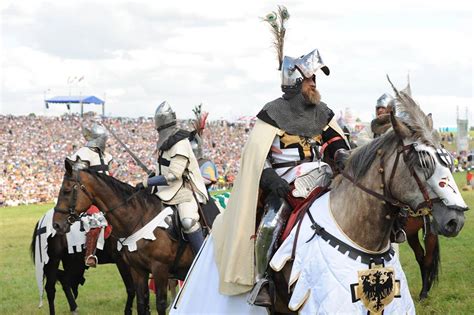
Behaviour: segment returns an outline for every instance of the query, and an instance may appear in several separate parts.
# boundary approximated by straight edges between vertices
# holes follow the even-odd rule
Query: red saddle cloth
[[[91,215],[95,213],[99,213],[101,211],[95,206],[93,205],[85,212],[89,215]],[[104,238],[107,239],[110,235],[112,231],[112,226],[109,224],[108,224],[105,229],[104,234]]]
[[[318,187],[312,191],[308,197],[304,199],[302,198],[297,198],[292,196],[291,191],[289,194],[287,198],[286,198],[288,202],[293,209],[292,213],[291,213],[284,230],[279,240],[279,244],[282,244],[283,242],[288,236],[298,221],[298,219],[304,210],[308,208],[318,197],[324,193],[328,189],[325,187]],[[292,191],[295,187],[290,187]]]

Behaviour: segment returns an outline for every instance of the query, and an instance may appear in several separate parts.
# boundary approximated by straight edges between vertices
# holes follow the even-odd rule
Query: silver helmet
[[[326,75],[330,75],[330,70],[323,62],[318,49],[315,49],[309,53],[298,58],[293,58],[288,56],[284,56],[282,63],[281,76],[281,82],[282,90],[284,91],[298,88],[302,81],[306,78],[310,78],[316,74],[317,70],[321,69]]]
[[[394,99],[390,94],[386,93],[385,93],[377,99],[376,109],[377,108],[383,107],[386,108],[393,100],[394,102]]]
[[[85,138],[87,141],[86,146],[92,148],[97,148],[103,152],[105,152],[105,150],[106,142],[108,138],[108,134],[106,129],[102,126],[98,124],[94,124],[90,129],[86,127],[83,127],[83,134]]]
[[[163,101],[156,109],[154,119],[155,123],[155,127],[159,134],[159,138],[157,144],[158,150],[164,142],[172,135],[177,131],[176,125],[177,125],[176,115],[167,101]]]
[[[154,120],[155,122],[155,127],[158,132],[165,129],[176,125],[176,115],[167,101],[163,101],[157,108],[155,112]]]

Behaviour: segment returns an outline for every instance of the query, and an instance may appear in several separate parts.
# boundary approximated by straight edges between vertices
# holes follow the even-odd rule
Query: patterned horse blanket
[[[297,242],[295,259],[293,265],[290,278],[290,284],[295,285],[289,305],[290,310],[298,310],[300,314],[367,314],[369,309],[372,313],[380,313],[384,310],[386,314],[415,314],[415,308],[410,294],[405,275],[401,267],[398,255],[394,254],[389,261],[384,262],[385,266],[379,269],[373,268],[362,262],[360,256],[355,260],[343,254],[314,232],[312,224],[307,214],[303,220]],[[314,202],[309,210],[316,222],[328,232],[345,243],[364,252],[369,252],[353,242],[344,234],[335,221],[330,211],[330,194],[328,192]],[[270,263],[271,268],[276,271],[280,271],[291,257],[296,231],[295,227],[274,255]]]
[[[56,236],[56,231],[53,227],[53,221],[54,209],[50,209],[45,214],[38,222],[38,225],[35,234],[35,274],[40,297],[39,307],[41,307],[43,303],[44,285],[43,281],[44,279],[44,266],[49,262],[48,247],[48,238]],[[68,253],[72,254],[76,252],[82,252],[86,241],[86,232],[81,230],[81,225],[79,221],[72,223],[70,230],[66,235],[68,247]],[[104,229],[102,229],[97,242],[97,248],[102,250],[105,242],[104,235]]]

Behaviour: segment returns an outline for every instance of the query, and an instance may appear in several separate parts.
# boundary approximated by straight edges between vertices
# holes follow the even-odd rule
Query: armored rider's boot
[[[86,242],[85,265],[89,267],[95,268],[97,266],[98,260],[97,256],[95,255],[97,242],[101,231],[101,228],[93,228],[89,230],[89,231],[86,235]]]
[[[284,199],[280,199],[279,204],[267,205],[265,207],[266,212],[261,221],[257,230],[257,237],[255,246],[256,270],[256,282],[253,288],[249,294],[247,300],[249,304],[266,307],[272,307],[274,303],[274,284],[268,267],[271,259],[276,249],[276,243],[281,232],[291,212],[291,207]]]
[[[204,241],[204,239],[203,232],[201,227],[199,227],[199,229],[193,232],[189,233],[185,233],[186,236],[191,246],[194,255],[197,255]]]

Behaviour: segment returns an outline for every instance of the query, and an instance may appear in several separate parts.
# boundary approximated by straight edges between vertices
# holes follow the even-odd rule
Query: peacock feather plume
[[[283,58],[283,52],[286,29],[285,25],[288,20],[290,16],[288,11],[285,6],[281,5],[282,6],[278,6],[278,12],[273,11],[266,15],[262,20],[270,25],[272,34],[273,34],[274,38],[273,44],[275,48],[277,53],[277,57],[279,64],[278,70],[282,70],[281,69]]]

